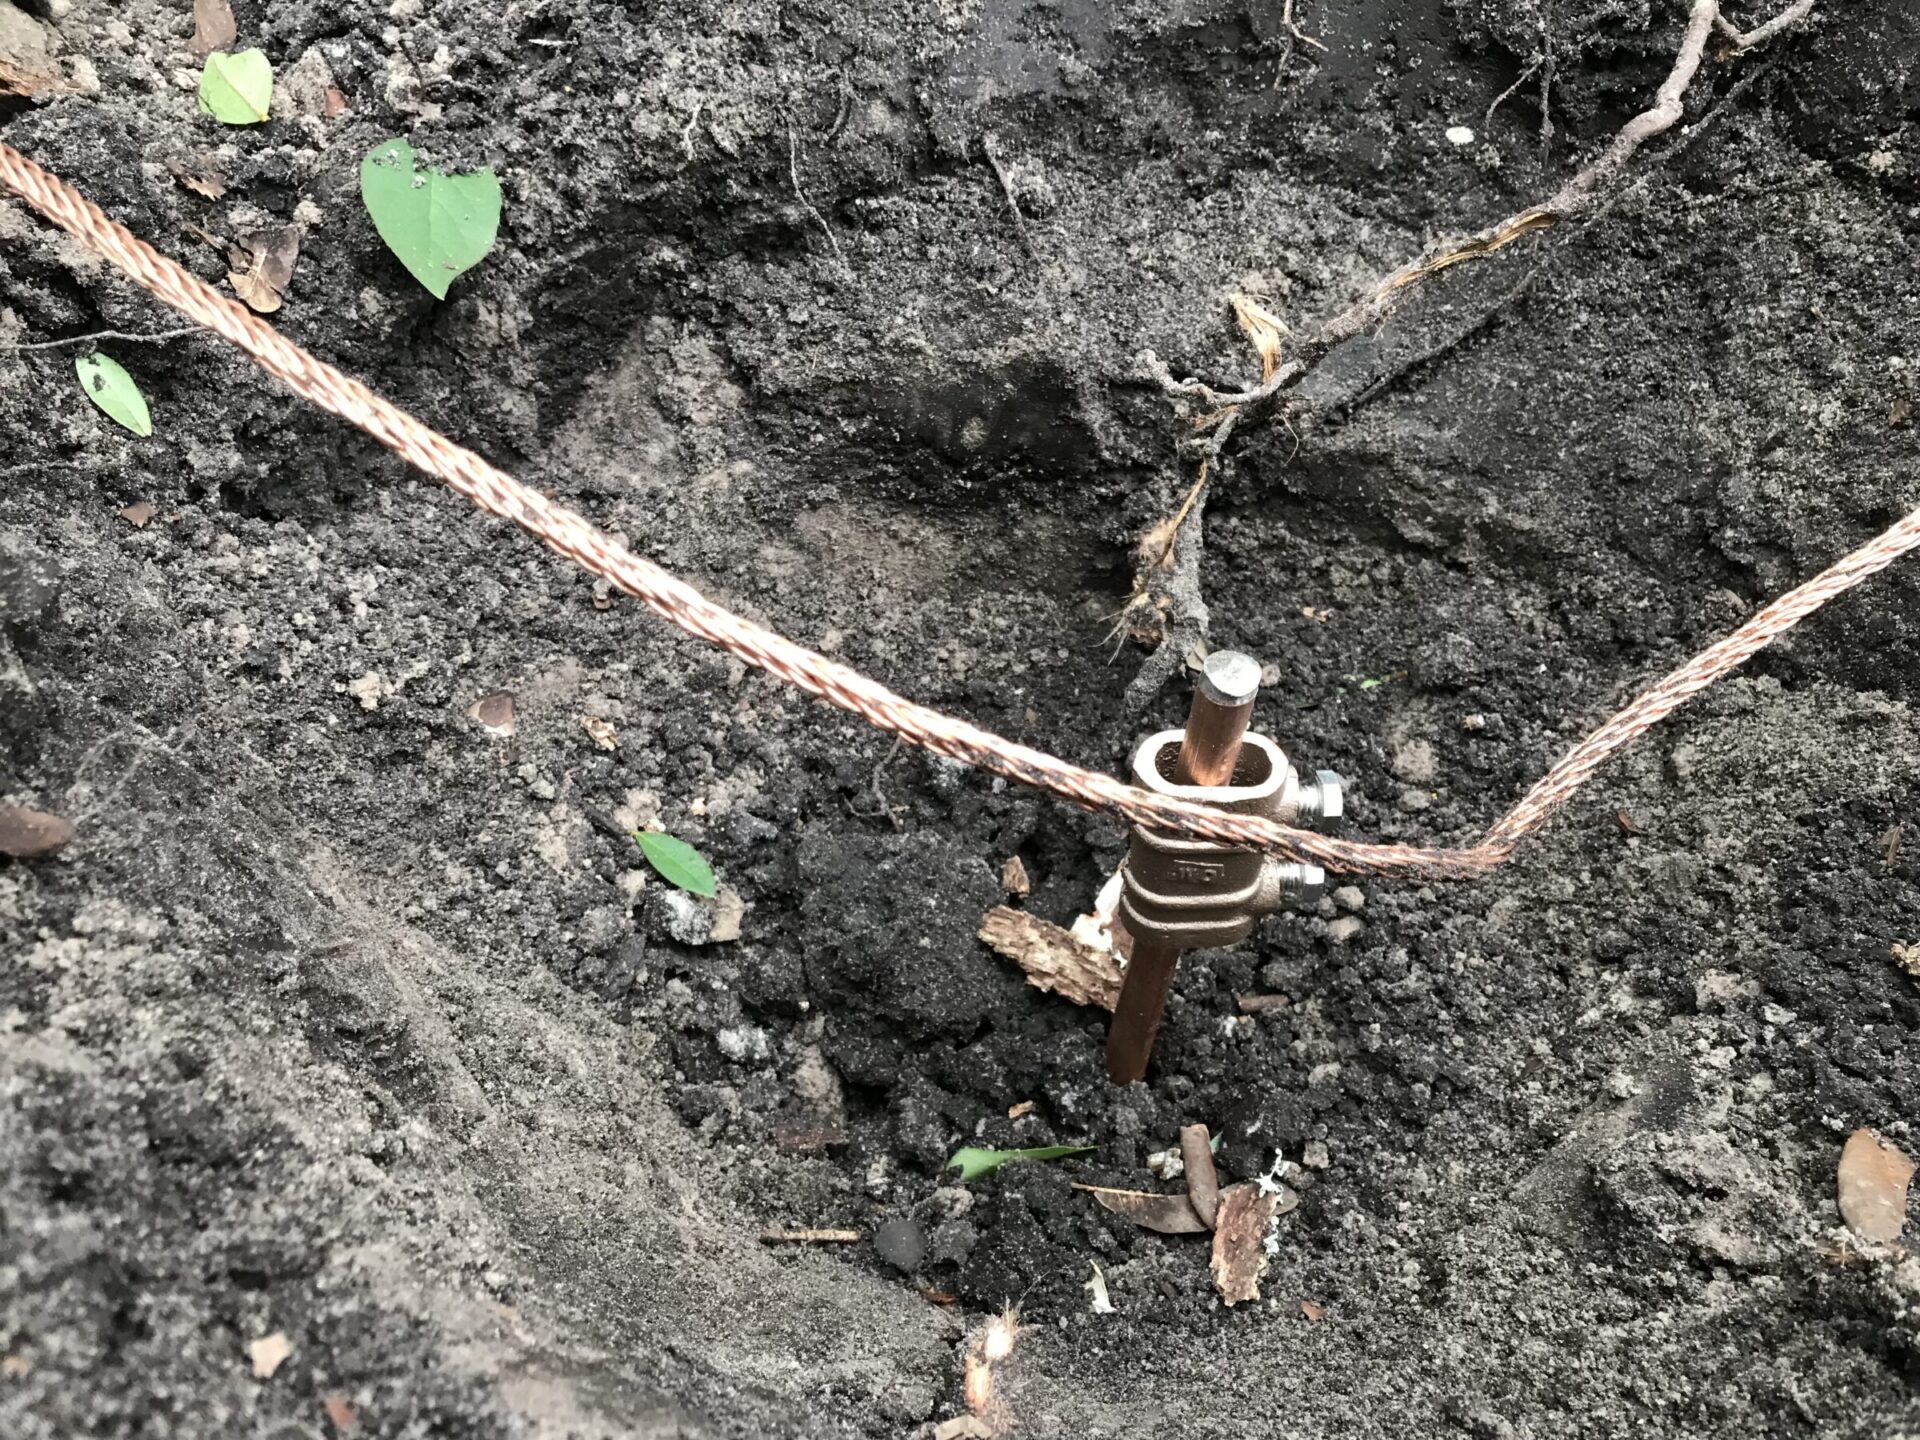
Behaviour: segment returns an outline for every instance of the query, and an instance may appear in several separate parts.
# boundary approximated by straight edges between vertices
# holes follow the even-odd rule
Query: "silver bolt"
[[[1261,667],[1257,661],[1243,653],[1231,651],[1214,651],[1204,662],[1196,688],[1209,699],[1222,706],[1237,707],[1250,703],[1257,695],[1261,678]]]
[[[1344,813],[1344,795],[1343,784],[1337,772],[1322,769],[1316,772],[1314,784],[1301,787],[1299,821],[1312,829],[1324,830],[1342,818]]]

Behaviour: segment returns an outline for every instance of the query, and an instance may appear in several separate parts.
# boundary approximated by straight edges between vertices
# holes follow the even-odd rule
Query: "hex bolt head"
[[[1296,822],[1306,828],[1324,831],[1344,816],[1344,793],[1343,784],[1338,774],[1329,770],[1318,770],[1313,784],[1303,784],[1300,789],[1299,810]]]

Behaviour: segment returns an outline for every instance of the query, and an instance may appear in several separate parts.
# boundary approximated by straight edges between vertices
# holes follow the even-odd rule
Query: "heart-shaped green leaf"
[[[251,49],[236,53],[215,53],[207,56],[199,87],[199,101],[202,109],[227,125],[259,124],[268,118],[271,102],[273,74],[271,64],[260,49]]]
[[[453,280],[484,258],[496,240],[502,202],[499,180],[489,168],[465,175],[449,175],[417,168],[414,150],[404,139],[384,140],[367,155],[361,167],[361,189],[364,203],[381,238],[400,261],[437,298],[444,299]]]
[[[670,883],[681,889],[706,898],[713,898],[716,894],[715,878],[708,864],[692,846],[668,834],[657,832],[635,832],[635,838],[651,867]]]
[[[147,402],[128,372],[114,360],[102,354],[80,356],[76,361],[76,372],[83,392],[96,407],[132,433],[143,438],[151,435],[153,427]]]

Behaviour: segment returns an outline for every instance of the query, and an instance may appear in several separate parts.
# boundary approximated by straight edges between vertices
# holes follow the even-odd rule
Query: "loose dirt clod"
[[[1268,1230],[1278,1211],[1282,1196],[1278,1193],[1263,1193],[1259,1187],[1250,1184],[1234,1186],[1222,1195],[1214,1232],[1211,1271],[1223,1303],[1228,1306],[1259,1298],[1259,1281],[1268,1261],[1265,1243]]]
[[[1120,963],[1113,954],[1088,946],[1060,927],[1027,913],[999,905],[985,914],[977,937],[1021,967],[1031,985],[1077,1004],[1093,1005],[1111,1012],[1117,1002],[1121,983]]]
[[[18,859],[37,858],[61,849],[73,839],[76,827],[61,816],[19,805],[0,805],[0,853]]]
[[[1837,1175],[1838,1204],[1845,1223],[1863,1239],[1883,1243],[1897,1240],[1905,1225],[1908,1186],[1916,1166],[1901,1150],[1864,1127],[1853,1132],[1843,1148]]]

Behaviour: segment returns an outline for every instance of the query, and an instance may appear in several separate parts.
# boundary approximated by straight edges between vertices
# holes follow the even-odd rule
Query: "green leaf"
[[[453,280],[483,259],[495,243],[502,206],[500,183],[490,168],[459,176],[418,169],[412,147],[398,137],[380,143],[365,157],[361,169],[361,195],[378,233],[397,258],[436,298],[444,299]]]
[[[706,898],[713,898],[716,894],[715,878],[708,864],[692,846],[668,834],[657,832],[635,832],[635,838],[651,867],[668,882],[681,889]]]
[[[128,372],[114,360],[102,354],[80,356],[75,363],[76,373],[83,392],[95,406],[126,429],[143,438],[151,435],[153,427],[147,402]]]
[[[1022,1161],[1047,1161],[1091,1152],[1097,1147],[1090,1145],[1056,1146],[1009,1150],[998,1150],[976,1147],[962,1147],[948,1160],[946,1168],[960,1170],[960,1182],[964,1184],[992,1173],[1005,1164]]]
[[[271,102],[273,74],[271,64],[260,49],[250,49],[232,54],[216,52],[207,57],[199,85],[199,100],[202,110],[229,125],[259,124],[268,118]]]

